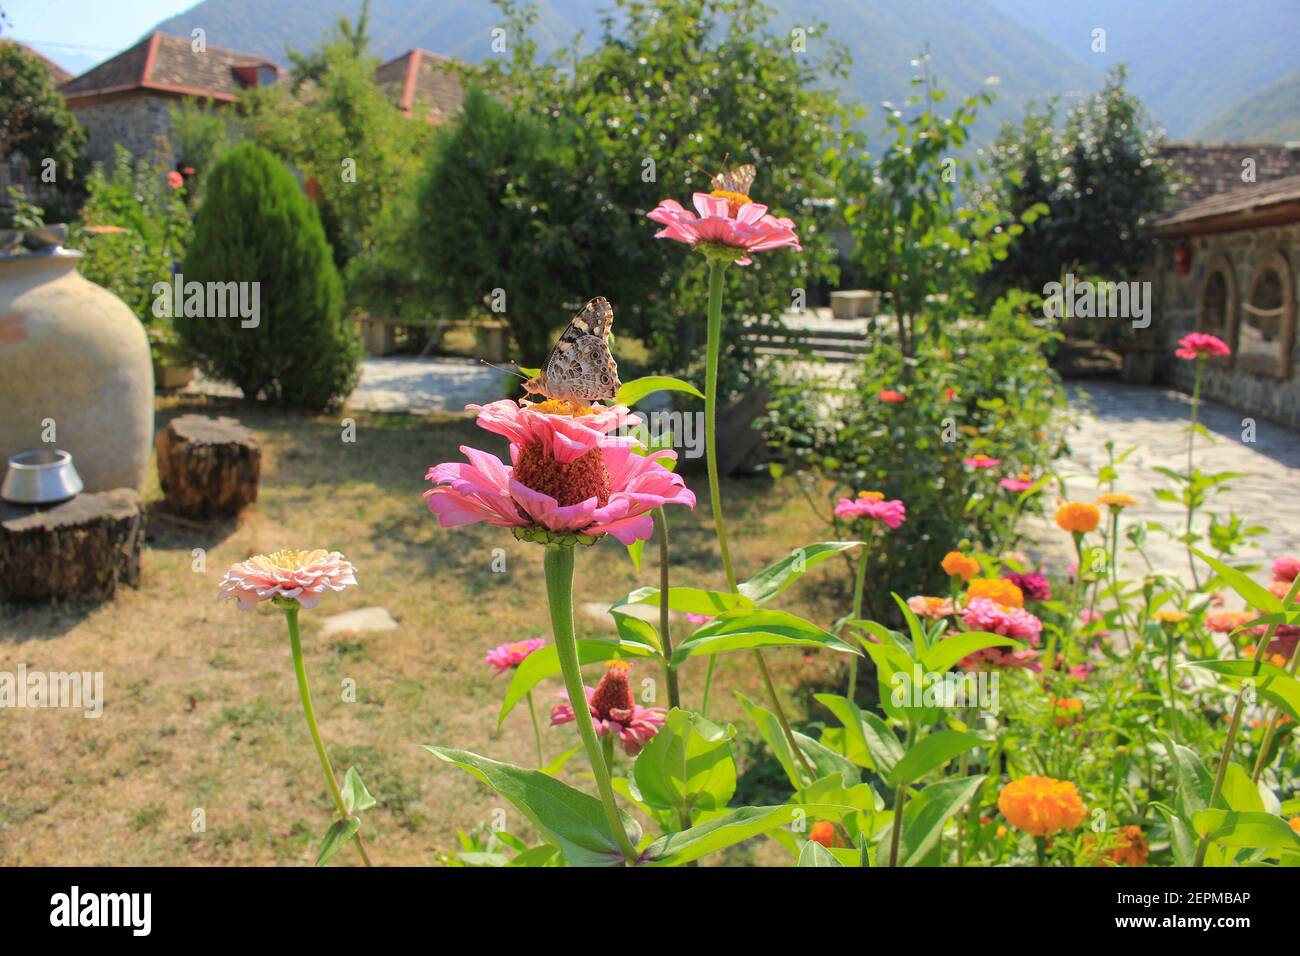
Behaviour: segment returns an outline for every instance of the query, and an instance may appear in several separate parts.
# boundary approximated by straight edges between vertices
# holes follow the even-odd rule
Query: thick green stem
[[[718,370],[721,342],[723,276],[728,263],[725,259],[709,258],[705,409],[706,462],[711,504],[716,534],[729,590],[735,593],[737,584],[726,539],[716,455],[716,419]],[[759,669],[769,702],[791,749],[798,757],[811,781],[817,779],[812,765],[798,744],[774,685],[762,651],[756,647],[752,652]]]
[[[660,633],[664,658],[665,674],[670,707],[675,708],[681,707],[678,677],[675,666],[671,662],[673,651],[670,632],[669,610],[669,592],[670,588],[668,527],[665,513],[661,507],[652,512],[659,541],[660,603]]]
[[[1213,809],[1217,807],[1240,725],[1245,699],[1245,693],[1239,691],[1229,726],[1210,799],[1206,807]],[[1268,626],[1257,647],[1253,660],[1252,677],[1257,676],[1268,646],[1274,638],[1279,623],[1275,621]],[[1293,581],[1283,601],[1283,609],[1290,608],[1300,593],[1300,574]],[[1201,839],[1193,866],[1198,867],[1202,866],[1208,849],[1209,841],[1208,835]]]
[[[298,620],[299,605],[295,601],[292,605],[283,607],[290,639],[292,658],[301,700],[309,730],[327,783],[327,788],[342,819],[346,820],[351,817],[339,788],[319,730],[312,703],[301,645]],[[372,866],[359,832],[353,838],[365,865]]]
[[[1206,359],[1204,355],[1197,357],[1192,401],[1187,458],[1187,477],[1188,483],[1186,491],[1187,499],[1186,533],[1189,565],[1192,575],[1194,587],[1199,588],[1199,579],[1194,557],[1191,551],[1191,538],[1196,492],[1194,488],[1193,457],[1194,442],[1198,421],[1199,399],[1203,370]]]
[[[568,697],[599,793],[601,803],[612,834],[628,863],[634,863],[637,855],[624,827],[616,805],[608,767],[587,706],[574,629],[572,594],[574,559],[572,546],[546,545],[544,566],[553,635]]]

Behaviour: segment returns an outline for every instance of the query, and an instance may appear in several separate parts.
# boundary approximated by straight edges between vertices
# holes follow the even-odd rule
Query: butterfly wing
[[[553,399],[572,399],[585,402],[614,398],[621,387],[615,363],[606,341],[612,328],[613,310],[606,298],[596,297],[591,300],[572,319],[551,351],[543,368],[545,395]]]
[[[756,167],[752,164],[745,164],[731,170],[722,172],[712,178],[711,185],[714,190],[730,192],[748,196],[756,177]]]

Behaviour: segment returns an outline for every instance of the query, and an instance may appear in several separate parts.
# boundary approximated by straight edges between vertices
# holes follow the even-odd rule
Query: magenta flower
[[[1275,579],[1289,583],[1300,575],[1300,558],[1292,556],[1285,556],[1275,560],[1272,566],[1272,572]]]
[[[1027,475],[1022,475],[1017,477],[1004,477],[999,482],[1000,487],[1004,489],[1017,494],[1022,493],[1032,487],[1034,483],[1033,479]]]
[[[665,709],[656,707],[644,708],[635,702],[630,685],[630,665],[621,661],[612,661],[595,689],[585,687],[587,702],[596,732],[600,735],[617,734],[628,756],[636,756],[644,746],[661,728],[665,719]],[[550,722],[552,726],[574,721],[575,714],[566,692],[559,695],[566,702],[552,707]]]
[[[585,407],[562,401],[551,401],[521,405],[509,399],[504,399],[485,405],[468,404],[465,409],[478,411],[476,423],[485,430],[504,436],[513,444],[521,446],[538,445],[544,453],[565,463],[571,462],[600,444],[606,436],[618,429],[639,427],[642,420],[623,406],[608,407],[604,406]]]
[[[1225,357],[1231,355],[1231,349],[1225,342],[1213,335],[1206,333],[1194,332],[1183,337],[1178,343],[1179,347],[1175,353],[1178,358],[1188,360],[1195,360],[1202,356],[1219,357]]]
[[[687,612],[686,617],[689,623],[699,626],[714,620],[716,616],[699,614],[691,612]]]
[[[834,508],[834,516],[852,519],[866,518],[883,523],[892,530],[896,529],[906,520],[906,510],[902,501],[897,499],[886,500],[880,492],[861,492],[856,499],[841,498]]]
[[[1006,579],[1016,585],[1022,592],[1025,599],[1031,601],[1043,601],[1050,600],[1051,595],[1050,582],[1044,575],[1037,573],[1013,573],[1003,575]]]
[[[681,504],[694,508],[695,498],[680,478],[659,463],[677,458],[675,451],[662,450],[643,456],[633,450],[638,444],[634,438],[609,436],[601,429],[619,424],[608,415],[623,414],[622,422],[640,421],[617,410],[588,410],[590,414],[556,414],[541,407],[566,404],[549,402],[523,408],[516,416],[499,402],[479,408],[479,425],[510,438],[510,467],[491,454],[466,446],[460,446],[469,463],[445,462],[431,468],[425,478],[436,485],[425,493],[430,510],[437,514],[443,528],[482,522],[512,528],[520,538],[547,540],[551,534],[592,538],[608,533],[625,544],[651,537],[653,526],[651,511],[664,504]]]
[[[668,238],[687,243],[693,247],[700,243],[738,249],[737,265],[748,265],[751,261],[747,253],[785,247],[801,250],[792,219],[769,216],[767,206],[749,201],[747,197],[731,197],[698,192],[693,195],[693,203],[699,216],[687,211],[676,200],[664,199],[647,217],[665,226],[655,238]]]
[[[232,565],[219,584],[219,600],[236,600],[239,610],[250,610],[259,603],[268,600],[294,600],[304,608],[314,608],[326,591],[339,591],[356,584],[353,565],[340,553],[318,550],[286,550],[255,556]]]
[[[523,641],[505,643],[489,650],[485,656],[485,663],[495,668],[498,675],[517,667],[531,654],[545,645],[545,640],[541,638],[536,638]]]
[[[1035,615],[1022,609],[999,604],[987,598],[973,598],[962,611],[962,621],[969,629],[986,631],[1021,640],[1026,640],[1035,647],[1039,644],[1043,624]]]
[[[983,454],[979,454],[975,456],[963,458],[963,464],[967,467],[977,470],[983,470],[992,468],[1001,464],[1002,460],[990,457]]]

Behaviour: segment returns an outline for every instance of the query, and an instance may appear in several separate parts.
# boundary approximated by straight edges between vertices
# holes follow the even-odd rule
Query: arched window
[[[1235,339],[1237,335],[1238,317],[1236,276],[1230,261],[1226,255],[1219,255],[1209,266],[1202,285],[1197,314],[1197,330],[1217,336],[1236,351]]]
[[[1291,356],[1295,338],[1296,310],[1294,277],[1290,264],[1280,250],[1273,250],[1266,255],[1256,269],[1243,305],[1238,350],[1242,368],[1253,373],[1281,378],[1289,377],[1292,366]]]

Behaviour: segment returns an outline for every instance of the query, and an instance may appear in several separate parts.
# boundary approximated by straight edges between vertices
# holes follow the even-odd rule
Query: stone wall
[[[72,103],[70,108],[86,131],[88,139],[86,153],[91,162],[102,162],[106,169],[111,169],[114,161],[114,146],[120,142],[137,157],[160,155],[168,169],[175,164],[168,136],[170,129],[170,107],[176,101],[172,98],[139,90],[100,101],[82,104]]]
[[[1202,385],[1203,395],[1248,413],[1300,429],[1300,336],[1295,336],[1295,290],[1300,259],[1300,223],[1165,240],[1154,265],[1143,278],[1151,278],[1157,304],[1154,330],[1162,347],[1160,374],[1167,381],[1189,392],[1194,381],[1194,364],[1172,356],[1177,341],[1189,332],[1199,330],[1216,334],[1233,348],[1233,359],[1208,361]],[[1279,320],[1258,317],[1244,307],[1253,291],[1256,305],[1276,301],[1268,288],[1254,285],[1267,266],[1284,264],[1290,280],[1283,276],[1283,317]],[[1174,270],[1173,251],[1182,244],[1191,250],[1190,271],[1180,275]],[[1292,343],[1285,361],[1281,359],[1282,344],[1289,336]]]

